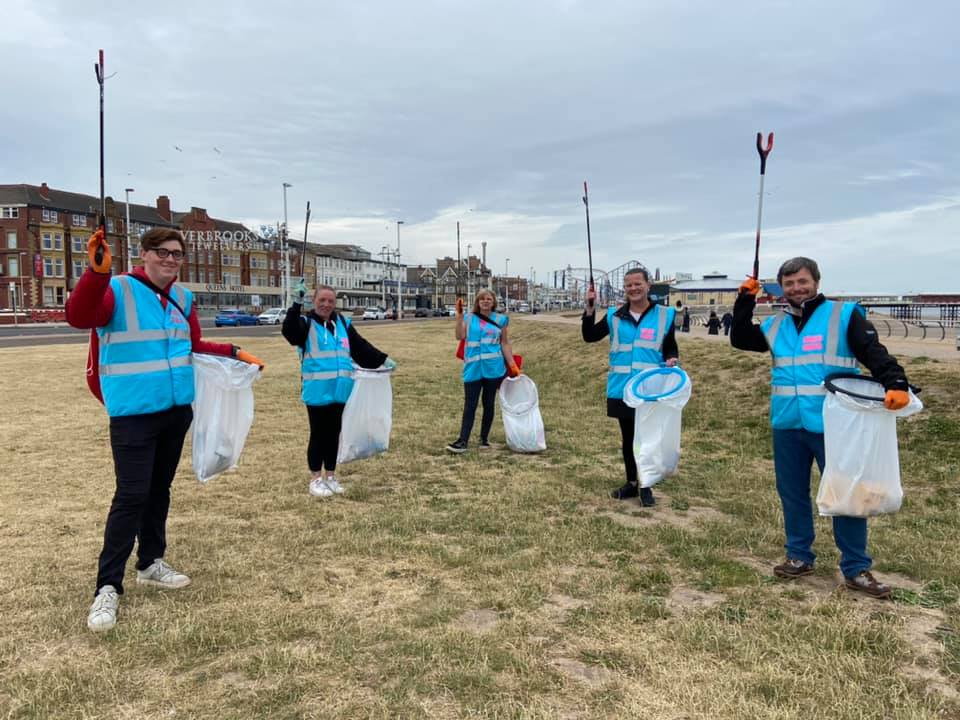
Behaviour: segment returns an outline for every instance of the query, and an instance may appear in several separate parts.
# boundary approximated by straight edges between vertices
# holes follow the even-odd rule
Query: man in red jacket
[[[66,304],[67,321],[74,327],[94,329],[90,360],[97,359],[96,383],[90,385],[110,414],[110,433],[116,476],[116,487],[105,527],[94,600],[86,622],[92,631],[107,631],[115,625],[126,562],[138,541],[137,582],[163,588],[178,588],[188,585],[191,579],[165,562],[166,524],[172,482],[176,472],[186,433],[192,420],[193,380],[191,352],[200,352],[232,357],[264,367],[261,361],[232,344],[204,342],[191,292],[174,284],[185,256],[185,245],[180,231],[158,227],[146,233],[141,240],[143,264],[128,275],[110,276],[112,258],[101,227],[90,239],[88,247],[90,265]]]

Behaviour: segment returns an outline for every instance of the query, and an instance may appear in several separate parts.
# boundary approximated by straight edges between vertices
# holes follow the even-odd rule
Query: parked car
[[[281,324],[285,318],[286,312],[286,308],[271,308],[261,313],[257,318],[257,323],[261,325],[274,325]]]
[[[395,310],[393,309],[388,309],[384,314],[384,319],[391,320],[395,319]]]
[[[363,320],[381,320],[385,319],[385,314],[383,310],[379,308],[373,307],[375,308],[368,308],[364,310],[362,317]]]
[[[419,318],[424,317],[429,317],[429,309],[421,307],[415,309],[415,314],[414,312],[415,317]]]
[[[455,308],[448,308],[446,311],[446,315],[449,317],[454,317],[456,316],[456,312]]]
[[[432,314],[435,317],[444,317],[447,315],[446,311],[442,308],[437,308],[433,309]]]
[[[258,318],[255,316],[245,311],[237,309],[226,309],[218,312],[215,318],[215,327],[230,326],[253,326],[258,324]]]

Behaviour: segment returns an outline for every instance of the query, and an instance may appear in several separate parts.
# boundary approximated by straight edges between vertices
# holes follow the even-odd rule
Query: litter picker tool
[[[758,131],[756,139],[756,147],[760,157],[760,184],[758,206],[758,214],[755,244],[755,255],[753,267],[753,279],[758,281],[759,271],[759,255],[761,228],[762,210],[764,187],[765,169],[768,156],[773,149],[774,141],[774,133],[770,132],[768,136],[766,149],[764,149],[762,133]]]
[[[306,208],[306,214],[305,227],[301,257],[301,280],[305,280],[305,266],[307,254],[307,238],[311,211],[310,210],[310,203],[308,200]]]
[[[589,289],[594,290],[594,280],[592,270],[592,248],[590,224],[589,210],[588,191],[587,183],[585,180],[583,184],[584,192],[582,199],[585,206],[586,222],[588,249],[589,279]]]
[[[456,225],[457,229],[457,275],[456,273],[457,281],[457,299],[462,299],[464,295],[462,288],[461,276],[463,271],[461,256],[460,229],[460,223],[458,220]]]
[[[95,72],[99,88],[99,157],[100,203],[99,226],[106,233],[105,201],[104,168],[104,83],[105,79],[104,72],[104,51],[100,48],[98,61],[95,65]],[[104,249],[104,245],[106,241],[105,236],[95,254],[96,260],[98,264],[102,262]]]

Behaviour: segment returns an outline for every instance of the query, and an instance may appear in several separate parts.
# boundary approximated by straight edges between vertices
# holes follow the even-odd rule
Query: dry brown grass
[[[517,320],[513,339],[540,391],[549,449],[540,456],[517,456],[503,449],[451,458],[442,447],[456,435],[463,398],[450,321],[362,328],[364,335],[397,359],[393,444],[387,455],[341,468],[347,495],[323,502],[306,494],[306,415],[298,399],[295,354],[278,336],[247,343],[269,366],[257,391],[257,417],[239,470],[200,486],[192,476],[187,449],[174,490],[168,559],[193,577],[191,587],[167,594],[128,583],[117,629],[100,637],[87,632],[85,621],[113,479],[106,416],[83,387],[81,345],[0,350],[3,377],[22,377],[25,364],[40,381],[5,382],[0,418],[0,608],[0,718],[598,718],[927,718],[959,716],[960,624],[956,607],[960,417],[956,367],[924,359],[906,361],[912,380],[929,388],[928,411],[900,427],[907,502],[901,514],[872,521],[871,544],[880,574],[897,572],[901,590],[889,604],[853,597],[837,587],[835,549],[826,523],[818,522],[819,574],[790,585],[775,581],[768,572],[782,545],[765,413],[767,361],[699,338],[682,338],[682,355],[695,384],[685,418],[682,472],[657,491],[662,502],[652,511],[605,497],[622,480],[616,426],[603,413],[604,345],[584,346],[575,327]],[[498,419],[492,440],[504,442]]]

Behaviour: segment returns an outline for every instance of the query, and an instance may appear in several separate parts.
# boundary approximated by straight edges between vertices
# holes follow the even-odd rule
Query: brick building
[[[161,195],[154,206],[129,203],[130,227],[126,228],[127,205],[106,197],[106,223],[107,239],[114,259],[112,273],[127,271],[139,263],[139,237],[154,226],[181,229],[187,242],[188,259],[184,264],[180,281],[196,294],[199,308],[274,306],[280,304],[280,253],[275,246],[239,224],[210,217],[202,207],[185,212],[172,212],[168,196]],[[63,308],[67,295],[87,266],[87,243],[96,226],[99,210],[99,197],[52,189],[44,183],[38,186],[24,184],[0,185],[0,309],[12,309]]]

